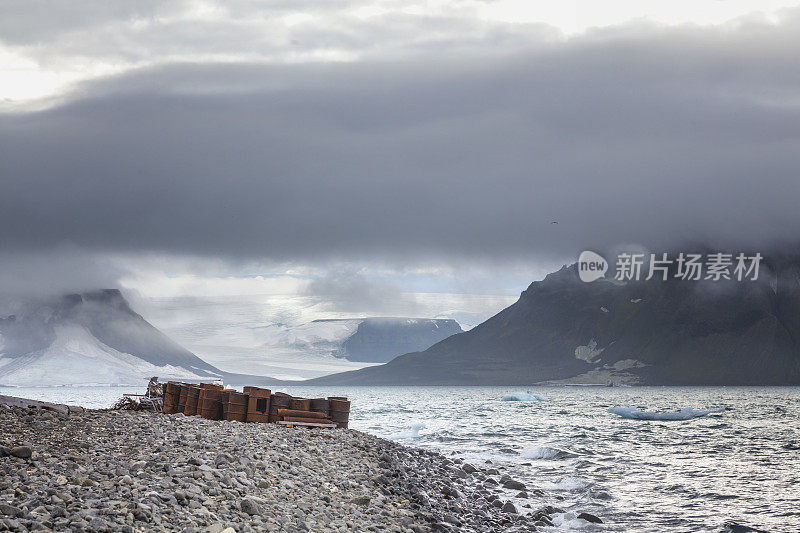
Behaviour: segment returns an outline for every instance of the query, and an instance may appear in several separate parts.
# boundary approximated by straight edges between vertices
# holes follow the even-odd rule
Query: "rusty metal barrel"
[[[258,387],[248,386],[244,388],[244,393],[248,395],[249,399],[247,409],[247,422],[254,422],[263,423],[268,422],[269,415],[271,391],[268,389],[263,389]]]
[[[199,407],[199,414],[204,418],[211,420],[220,420],[222,413],[222,401],[223,391],[206,387],[203,391],[203,397]]]
[[[290,395],[283,393],[275,393],[271,395],[268,420],[271,423],[275,423],[279,420],[278,409],[287,409],[291,408],[292,397]]]
[[[328,399],[322,398],[316,398],[310,400],[310,411],[320,413],[328,417],[330,410],[330,403]]]
[[[227,412],[227,405],[229,393],[231,391],[223,389],[220,399],[221,408],[220,415],[220,420],[226,420]]]
[[[190,386],[188,390],[186,402],[184,410],[184,414],[188,416],[193,416],[197,414],[198,410],[198,404],[199,394],[201,390],[199,386]]]
[[[247,420],[248,410],[249,395],[247,394],[236,392],[228,392],[225,410],[225,420],[244,422]]]
[[[205,389],[201,387],[199,390],[198,397],[198,401],[196,414],[199,415],[200,413],[200,407],[202,403],[206,389]]]
[[[305,411],[310,411],[310,399],[293,397],[291,400],[291,404],[290,408],[294,410]]]
[[[297,417],[319,419],[324,419],[328,418],[324,414],[310,411],[306,411],[289,409],[279,409],[278,414],[281,419],[286,419],[286,417]]]
[[[347,428],[349,422],[350,402],[346,399],[340,399],[343,397],[329,397],[328,399],[330,403],[330,419],[340,428]]]
[[[163,406],[162,410],[164,414],[173,414],[177,412],[178,405],[181,389],[180,384],[175,382],[167,382],[164,387]]]
[[[185,408],[189,387],[189,385],[185,384],[180,384],[180,390],[178,402],[176,409],[176,412],[183,413]]]

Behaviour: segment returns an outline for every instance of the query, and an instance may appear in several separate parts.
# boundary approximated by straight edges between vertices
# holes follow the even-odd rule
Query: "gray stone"
[[[464,463],[462,467],[462,470],[468,474],[472,474],[478,471],[478,469],[472,465],[468,463]]]
[[[16,507],[0,501],[0,513],[6,516],[15,516],[22,511]]]
[[[503,512],[517,514],[517,510],[513,503],[509,501],[508,501],[503,505],[502,510]]]
[[[246,498],[241,501],[240,507],[243,512],[249,515],[255,515],[260,514],[260,509],[258,505],[250,499]]]
[[[358,505],[365,506],[370,504],[371,498],[368,496],[361,496],[350,499],[350,503],[352,503]]]
[[[32,448],[25,446],[18,446],[10,449],[9,453],[13,456],[18,458],[27,459],[31,457],[32,453]]]
[[[510,479],[509,479],[502,483],[503,488],[522,491],[526,490],[526,486],[524,483]]]
[[[596,516],[589,513],[581,512],[577,517],[577,518],[582,519],[589,522],[594,523],[602,524],[603,522],[600,518]]]

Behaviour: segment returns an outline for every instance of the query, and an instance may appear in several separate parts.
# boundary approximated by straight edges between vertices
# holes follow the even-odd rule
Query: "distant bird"
[[[558,222],[556,221],[552,221],[551,224],[558,224]]]

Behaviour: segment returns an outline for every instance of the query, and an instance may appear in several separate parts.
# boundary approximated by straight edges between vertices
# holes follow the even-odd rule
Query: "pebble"
[[[68,416],[51,414],[44,424],[39,409],[10,407],[0,410],[0,453],[0,490],[0,530],[25,531],[172,531],[188,533],[230,533],[302,531],[345,533],[373,531],[429,533],[436,531],[496,533],[535,530],[535,523],[546,524],[557,509],[545,506],[545,496],[539,496],[538,511],[520,510],[508,499],[526,486],[505,476],[499,485],[486,475],[500,475],[496,468],[480,468],[457,459],[453,461],[433,451],[412,448],[353,430],[287,428],[272,424],[245,424],[205,420],[199,417],[123,411],[92,411]],[[522,486],[511,494],[504,491],[515,484]],[[584,513],[578,516],[588,521],[595,516]],[[533,488],[528,494],[545,494]]]
[[[589,513],[583,512],[577,515],[577,519],[582,519],[589,522],[594,523],[602,524],[603,522],[600,518],[596,516]]]

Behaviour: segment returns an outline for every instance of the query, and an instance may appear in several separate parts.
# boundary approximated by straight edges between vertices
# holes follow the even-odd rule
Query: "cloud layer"
[[[686,239],[756,244],[797,238],[798,158],[800,76],[794,51],[800,44],[800,24],[795,16],[777,26],[757,22],[719,29],[627,27],[513,54],[420,61],[285,65],[178,64],[136,72],[85,85],[81,97],[46,111],[5,115],[0,122],[0,158],[3,178],[0,199],[0,242],[5,250],[44,248],[67,242],[94,249],[133,250],[306,260],[324,257],[435,255],[470,257],[573,255],[583,248],[634,242],[658,246]]]

